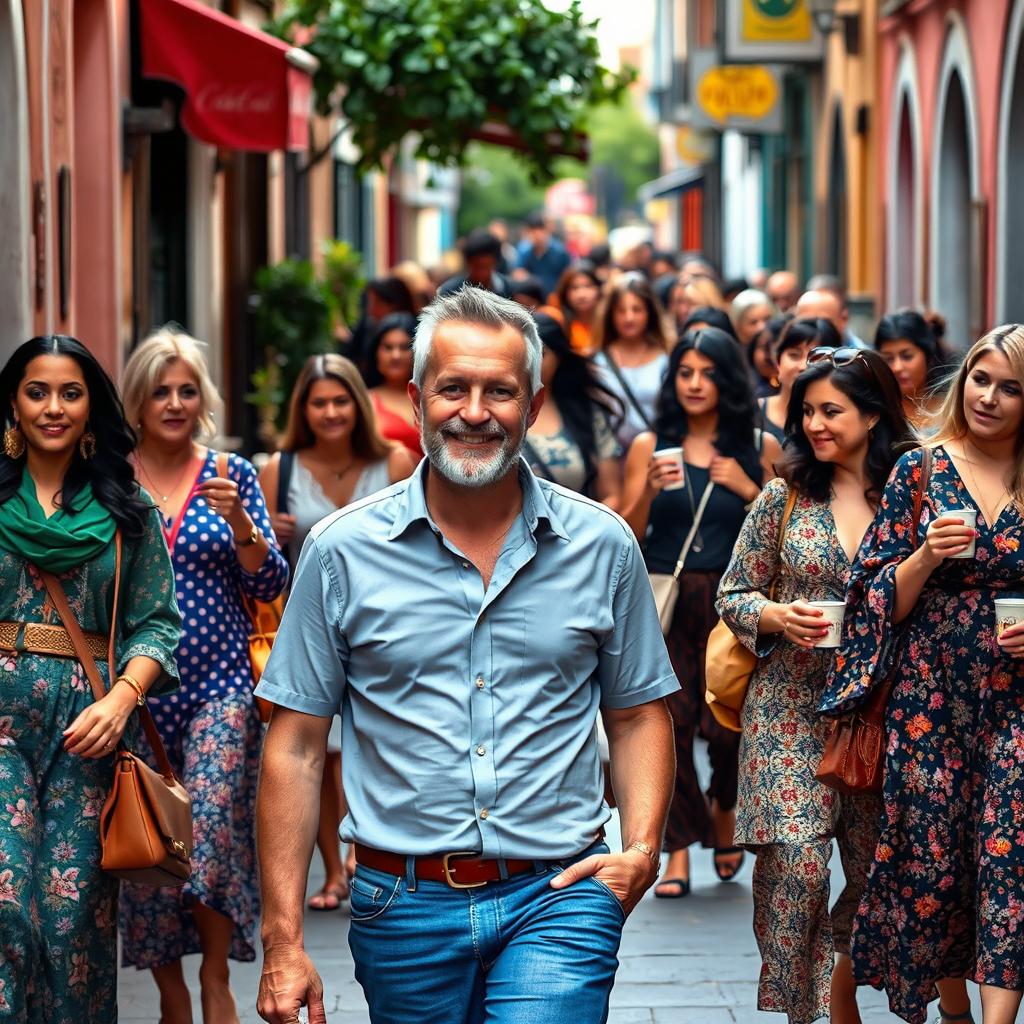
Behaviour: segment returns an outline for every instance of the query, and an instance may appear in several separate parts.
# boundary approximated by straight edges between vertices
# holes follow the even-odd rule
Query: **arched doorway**
[[[0,105],[0,223],[5,226],[0,235],[0,339],[0,364],[31,333],[29,215],[30,206],[28,124],[23,23],[20,0],[0,0],[0,93],[5,99]]]
[[[830,151],[829,184],[826,223],[826,265],[829,271],[845,281],[847,257],[847,182],[845,140],[841,105],[837,103],[834,110]]]
[[[1024,0],[1017,0],[1007,32],[1000,112],[998,174],[996,314],[1000,323],[1024,322],[1024,290],[1021,286],[1020,269],[1024,264],[1024,198],[1019,185],[1024,178],[1024,68],[1021,42],[1024,31]]]
[[[891,270],[890,305],[895,308],[915,305],[917,292],[918,272],[917,205],[918,201],[916,155],[908,96],[902,95],[896,137],[896,159],[893,198],[893,215],[889,226],[893,236],[890,250],[894,256]]]
[[[950,76],[940,122],[937,171],[938,187],[934,195],[935,259],[933,270],[932,304],[946,319],[948,337],[955,346],[963,348],[969,344],[973,320],[969,268],[971,245],[971,203],[972,197],[969,136],[965,94],[960,72],[954,71]]]

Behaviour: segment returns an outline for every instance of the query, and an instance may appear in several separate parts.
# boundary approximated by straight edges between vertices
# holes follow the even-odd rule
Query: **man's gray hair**
[[[532,398],[541,388],[542,343],[530,311],[517,303],[475,286],[466,285],[455,293],[434,299],[421,313],[416,330],[413,348],[413,382],[422,390],[435,332],[439,326],[448,323],[469,323],[497,329],[507,326],[511,327],[523,337],[526,349],[526,369]]]

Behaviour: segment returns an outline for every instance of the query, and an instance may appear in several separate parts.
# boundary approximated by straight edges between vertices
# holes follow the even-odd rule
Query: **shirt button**
[[[482,745],[479,745],[476,749],[476,753],[480,756],[484,756],[486,752],[486,748]]]
[[[485,807],[480,813],[480,820],[486,820],[489,815],[489,811]]]
[[[485,681],[482,676],[478,676],[475,681],[476,687],[481,690],[485,688]]]
[[[462,566],[465,570],[470,568],[470,566],[469,562],[465,561],[462,562]]]

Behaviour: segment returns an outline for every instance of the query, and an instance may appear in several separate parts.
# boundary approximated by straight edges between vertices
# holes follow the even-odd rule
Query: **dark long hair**
[[[903,309],[883,316],[878,323],[874,339],[874,348],[879,351],[885,342],[906,340],[921,350],[925,354],[927,370],[926,386],[933,387],[941,382],[952,358],[942,339],[945,331],[945,322],[942,317],[935,313],[923,315],[913,309]]]
[[[810,364],[795,381],[787,412],[784,458],[781,476],[800,493],[816,501],[829,501],[834,473],[834,464],[817,460],[803,428],[803,407],[808,387],[817,381],[829,379],[834,387],[851,400],[862,414],[879,418],[870,433],[865,468],[868,481],[865,496],[873,506],[877,506],[890,473],[899,456],[914,445],[911,429],[905,415],[898,381],[882,357],[873,351],[861,351],[851,362],[837,367],[828,359]]]
[[[377,354],[384,336],[394,330],[402,330],[407,334],[411,342],[415,335],[416,325],[416,319],[411,313],[399,312],[390,314],[381,319],[374,329],[365,355],[365,370],[363,377],[368,388],[376,387],[384,381],[377,365]]]
[[[74,360],[82,372],[89,399],[88,429],[96,438],[96,453],[90,460],[82,459],[77,444],[60,490],[60,503],[65,513],[76,514],[75,500],[88,482],[96,498],[111,515],[128,540],[139,540],[144,534],[151,505],[143,501],[129,456],[136,446],[136,436],[126,421],[121,401],[110,377],[86,347],[73,337],[61,335],[35,336],[15,350],[0,373],[0,390],[5,404],[3,413],[4,429],[14,424],[13,404],[30,362],[41,355],[65,356]],[[0,448],[0,505],[18,490],[23,474],[23,458],[11,459]]]
[[[695,324],[704,324],[726,334],[739,343],[738,336],[731,320],[725,311],[712,306],[701,306],[692,310],[679,332],[680,339],[693,330]]]
[[[718,390],[718,432],[715,442],[716,449],[723,455],[736,458],[748,473],[755,472],[759,461],[758,446],[755,439],[755,429],[759,421],[759,414],[741,346],[733,336],[715,327],[708,327],[687,333],[671,352],[667,369],[656,404],[656,429],[659,436],[684,439],[688,432],[688,418],[677,397],[676,380],[682,358],[692,350],[711,360],[714,366],[714,382]]]
[[[556,319],[544,313],[537,312],[534,317],[543,346],[557,356],[558,365],[548,389],[562,419],[565,428],[581,451],[586,471],[583,493],[589,493],[597,472],[595,414],[605,415],[612,429],[622,418],[623,410],[617,397],[600,382],[589,360],[574,351],[563,329]]]

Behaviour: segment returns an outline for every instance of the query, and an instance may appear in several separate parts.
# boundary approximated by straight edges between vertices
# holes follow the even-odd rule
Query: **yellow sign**
[[[677,127],[676,134],[676,151],[683,163],[689,166],[698,166],[711,160],[714,156],[715,148],[716,133],[712,131],[697,129],[689,125]]]
[[[713,66],[699,78],[696,92],[698,105],[711,120],[722,123],[731,118],[741,118],[755,121],[765,117],[774,109],[779,97],[779,87],[776,77],[766,68],[755,65]]]
[[[742,41],[748,43],[807,43],[813,39],[813,24],[806,0],[742,0]]]

